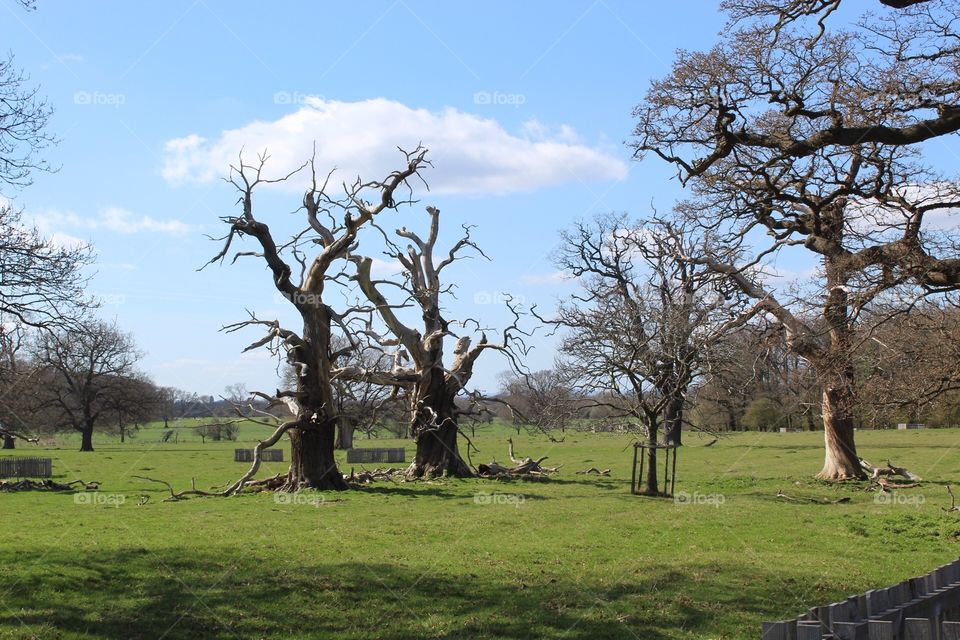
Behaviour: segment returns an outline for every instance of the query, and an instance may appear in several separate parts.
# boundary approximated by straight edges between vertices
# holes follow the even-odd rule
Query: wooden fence
[[[347,450],[347,463],[362,463],[385,462],[390,463],[401,462],[405,462],[405,448],[362,448]]]
[[[960,560],[943,566],[927,574],[884,589],[875,589],[829,605],[811,608],[809,612],[795,619],[776,622],[763,622],[762,640],[960,640]]]
[[[47,478],[52,477],[52,459],[48,458],[24,457],[4,457],[0,459],[0,477],[8,478],[11,477],[42,477]]]
[[[261,462],[283,462],[283,450],[279,449],[265,449],[261,451]],[[254,458],[254,449],[235,449],[235,462],[253,462]]]

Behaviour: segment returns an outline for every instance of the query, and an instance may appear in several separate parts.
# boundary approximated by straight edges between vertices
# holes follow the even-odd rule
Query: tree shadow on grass
[[[0,638],[95,638],[103,640],[281,638],[382,638],[392,640],[419,638],[551,638],[590,639],[699,637],[737,630],[751,632],[770,603],[770,588],[781,580],[773,574],[745,575],[742,568],[684,567],[684,573],[652,567],[640,575],[631,570],[617,580],[548,579],[536,565],[515,568],[507,575],[483,576],[417,569],[401,564],[327,563],[278,555],[276,559],[250,558],[249,549],[218,550],[216,559],[187,548],[138,549],[109,552],[0,552],[0,565],[13,569],[0,585]],[[736,589],[727,582],[736,576]]]

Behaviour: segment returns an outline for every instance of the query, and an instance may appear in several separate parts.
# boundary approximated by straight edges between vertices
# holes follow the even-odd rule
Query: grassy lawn
[[[561,444],[513,432],[518,455],[549,456],[547,463],[564,466],[551,481],[536,483],[459,480],[381,484],[341,494],[255,495],[164,503],[165,489],[131,477],[140,474],[204,488],[234,480],[247,466],[233,462],[234,442],[158,444],[160,428],[150,427],[122,446],[100,436],[95,453],[80,454],[68,439],[57,448],[21,448],[16,454],[52,456],[58,480],[101,480],[101,494],[78,504],[73,495],[37,493],[0,494],[0,638],[644,638],[758,638],[760,621],[795,616],[809,607],[907,578],[959,556],[960,514],[941,511],[949,502],[944,484],[960,482],[960,430],[859,432],[861,454],[877,464],[889,458],[928,480],[889,504],[878,504],[862,484],[828,485],[811,480],[822,460],[822,434],[739,434],[705,449],[702,439],[690,435],[679,457],[677,489],[693,497],[688,504],[630,496],[630,438],[612,435],[569,434]],[[476,433],[474,463],[506,459],[506,429],[495,426]],[[787,502],[775,497],[779,489],[793,497],[851,498],[849,503],[825,505]],[[585,477],[574,472],[592,466],[614,470],[611,478]],[[266,464],[262,475],[282,471],[283,463]],[[410,442],[378,440],[376,446],[408,446]],[[264,432],[248,426],[241,440]]]

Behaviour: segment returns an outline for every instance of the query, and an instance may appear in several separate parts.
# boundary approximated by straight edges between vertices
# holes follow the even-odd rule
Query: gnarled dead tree
[[[416,456],[407,473],[414,478],[445,475],[465,477],[473,474],[458,450],[459,419],[465,410],[456,403],[457,396],[466,391],[476,361],[484,351],[493,350],[504,354],[516,370],[521,369],[518,357],[526,353],[525,334],[519,327],[519,315],[511,301],[507,301],[515,321],[502,331],[500,342],[491,342],[484,331],[475,345],[468,335],[457,336],[454,329],[480,328],[476,321],[451,321],[444,317],[441,306],[442,299],[451,289],[442,282],[442,273],[468,249],[480,251],[471,238],[468,226],[462,238],[438,260],[434,254],[439,231],[440,211],[433,207],[426,207],[431,222],[425,238],[403,227],[395,233],[409,243],[405,250],[391,246],[392,255],[403,267],[405,279],[403,284],[375,280],[371,273],[372,259],[354,257],[357,268],[355,279],[387,329],[389,336],[381,336],[371,330],[367,334],[383,348],[396,350],[397,364],[392,371],[357,373],[378,379],[384,383],[407,388],[411,410],[411,433],[417,445]],[[401,320],[401,306],[410,306],[417,309],[423,324],[418,328]],[[383,291],[388,284],[398,284],[405,298],[392,305]],[[456,338],[451,363],[445,363],[445,342]]]
[[[709,53],[680,53],[670,75],[654,84],[638,109],[635,148],[639,157],[650,152],[677,166],[680,179],[693,188],[695,196],[685,207],[687,218],[705,227],[719,243],[751,254],[740,263],[715,256],[701,257],[701,263],[728,277],[786,331],[790,348],[813,365],[821,387],[826,454],[821,479],[864,477],[854,441],[854,414],[857,401],[854,354],[867,330],[859,323],[873,304],[894,297],[908,306],[917,297],[941,293],[960,286],[960,249],[949,235],[939,233],[928,222],[960,205],[960,187],[922,165],[910,145],[960,128],[957,27],[960,11],[955,3],[932,1],[872,18],[851,31],[823,29],[823,22],[810,26],[807,12],[788,19],[770,12],[749,16]],[[806,248],[819,262],[816,284],[792,298],[743,273],[743,267],[763,263],[790,247]],[[761,242],[758,231],[765,231],[770,241]]]
[[[281,326],[277,320],[263,320],[252,315],[249,319],[223,328],[229,332],[251,327],[265,329],[265,335],[245,350],[265,347],[282,356],[296,369],[296,389],[278,390],[273,400],[285,402],[295,418],[280,425],[266,443],[275,444],[284,433],[291,441],[291,465],[282,489],[292,491],[306,488],[339,490],[348,488],[334,460],[334,444],[338,417],[332,383],[332,371],[347,351],[336,347],[333,338],[337,330],[350,335],[349,321],[361,308],[334,309],[326,300],[326,289],[343,277],[344,261],[356,245],[358,231],[381,213],[407,202],[399,194],[426,164],[426,149],[420,147],[405,154],[405,166],[381,180],[344,184],[340,195],[329,187],[330,175],[319,181],[312,160],[293,173],[274,180],[262,176],[268,156],[262,154],[254,165],[241,161],[231,168],[230,182],[240,191],[240,214],[221,218],[230,229],[222,239],[224,247],[209,263],[220,262],[230,254],[233,242],[249,236],[258,244],[257,250],[236,252],[232,258],[252,257],[265,261],[277,290],[297,311],[303,323],[299,333]],[[300,207],[306,225],[283,244],[278,244],[268,225],[255,214],[254,193],[261,186],[290,179],[309,166],[311,180]],[[227,492],[241,490],[255,472],[254,468]]]

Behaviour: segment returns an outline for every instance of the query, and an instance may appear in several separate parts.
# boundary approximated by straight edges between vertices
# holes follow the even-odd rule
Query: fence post
[[[894,640],[894,627],[893,623],[889,621],[872,620],[868,622],[869,640]]]
[[[906,618],[904,626],[904,640],[935,640],[932,625],[930,620],[926,618]]]
[[[942,640],[960,640],[960,622],[943,622],[941,629],[942,630],[941,637]]]
[[[762,626],[762,640],[797,640],[796,630],[797,626],[796,621],[763,622]]]

